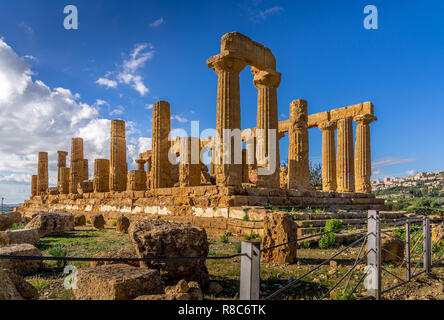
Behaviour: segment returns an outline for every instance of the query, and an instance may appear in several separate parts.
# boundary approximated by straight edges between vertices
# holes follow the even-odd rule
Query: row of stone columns
[[[323,190],[326,191],[371,193],[371,159],[370,136],[370,129],[369,124],[377,118],[372,115],[367,114],[357,116],[353,118],[340,119],[336,122],[326,122],[319,125],[323,135],[322,140],[322,170]],[[357,123],[355,151],[353,144],[353,120]],[[337,128],[337,153],[335,147],[335,131]]]

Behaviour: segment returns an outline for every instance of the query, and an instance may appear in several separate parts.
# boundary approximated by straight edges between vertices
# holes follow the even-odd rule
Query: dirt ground
[[[365,264],[360,264],[352,274],[346,274],[354,264],[360,247],[356,246],[335,257],[334,262],[325,264],[279,295],[274,299],[283,299],[314,300],[322,298],[338,300],[351,299],[366,299],[366,293],[363,282],[359,282],[363,275]],[[76,257],[91,257],[96,253],[101,251],[112,252],[118,249],[132,250],[132,246],[127,234],[118,233],[113,227],[99,230],[87,226],[79,228],[62,236],[43,238],[37,246],[42,252],[44,256],[50,256],[50,249],[58,244],[67,247],[67,256]],[[265,262],[261,262],[261,299],[266,297],[295,279],[308,272],[344,247],[333,248],[321,250],[316,248],[298,249],[298,263],[290,265],[279,265]],[[410,283],[384,294],[382,298],[402,300],[410,299],[444,299],[443,287],[444,271],[444,264],[433,268],[433,276],[422,275]],[[63,281],[66,276],[63,272],[63,265],[57,265],[57,261],[45,261],[39,273],[25,279],[31,283],[39,290],[40,299],[55,300],[67,300],[74,299],[70,290],[64,290]],[[237,299],[239,290],[240,262],[240,257],[227,260],[206,260],[211,280],[216,281],[225,289],[219,296],[205,295],[205,299]],[[209,256],[222,256],[235,254],[240,251],[240,243],[244,238],[230,236],[226,237],[209,237],[210,249]],[[396,284],[400,281],[384,271],[382,279],[384,289]],[[384,264],[385,269],[401,278],[405,277],[405,269],[388,264]],[[89,262],[73,262],[68,264],[81,268],[89,267]],[[341,278],[343,279],[335,289],[329,292]],[[356,291],[352,295],[352,289],[356,287]]]

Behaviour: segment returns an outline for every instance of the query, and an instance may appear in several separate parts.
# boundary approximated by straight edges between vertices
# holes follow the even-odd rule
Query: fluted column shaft
[[[153,105],[153,118],[152,141],[152,159],[151,182],[151,187],[155,189],[162,188],[167,188],[172,186],[171,175],[171,164],[168,157],[168,154],[171,144],[169,140],[169,136],[171,128],[170,107],[169,103],[165,101],[160,101]]]
[[[371,176],[372,172],[371,163],[370,131],[369,124],[377,118],[372,115],[368,114],[366,115],[360,115],[355,117],[354,120],[357,124],[356,134],[355,157],[355,188],[356,192],[365,193],[371,193]]]
[[[258,174],[257,187],[280,188],[280,173],[279,169],[280,163],[280,159],[278,133],[278,116],[277,93],[277,88],[279,87],[281,79],[281,74],[273,71],[262,71],[252,67],[252,71],[254,75],[254,84],[258,90],[257,115],[257,129],[263,129],[263,137],[262,141],[258,141],[257,148],[258,154],[269,158],[269,141],[276,146],[275,154],[274,154],[276,166],[273,174],[263,176]],[[270,141],[270,138],[268,130],[275,130],[275,136],[274,141]]]
[[[325,122],[318,126],[321,131],[322,129],[322,177],[323,191],[336,191],[337,187],[336,168],[336,158],[335,135],[336,123],[332,122]]]
[[[218,76],[217,105],[217,115],[216,128],[219,140],[217,165],[215,163],[216,179],[217,186],[241,186],[242,180],[241,143],[235,143],[235,139],[231,137],[231,147],[229,150],[224,140],[224,130],[228,129],[233,130],[241,128],[240,97],[239,74],[245,67],[246,63],[241,60],[228,56],[216,56],[208,60],[208,66],[214,70]],[[230,150],[231,149],[231,158],[224,162],[224,154]],[[235,151],[240,155],[239,163],[235,163]],[[235,149],[235,145],[238,145],[239,150]]]
[[[308,124],[308,119],[307,100],[294,100],[290,105],[290,118],[289,139],[288,172],[288,189],[310,189],[309,156],[309,147]]]
[[[74,194],[77,193],[77,185],[84,180],[84,161],[83,142],[83,138],[72,138],[71,151],[70,164],[69,187],[69,192]]]
[[[337,121],[338,131],[338,137],[337,146],[338,150],[337,155],[337,185],[338,183],[337,192],[354,192],[355,188],[354,163],[353,136],[353,123],[351,117],[346,119],[342,119]]]
[[[40,152],[38,156],[38,168],[37,189],[37,194],[46,193],[46,192],[48,188],[49,181],[48,172],[48,153],[46,152]]]
[[[111,120],[111,132],[110,155],[110,191],[117,191],[121,192],[126,190],[127,182],[127,174],[128,170],[127,163],[126,140],[126,130],[125,121],[121,120]]]
[[[57,152],[58,156],[58,180],[56,181],[60,182],[61,180],[60,175],[60,169],[62,168],[66,168],[66,160],[68,153],[64,151],[59,151]]]

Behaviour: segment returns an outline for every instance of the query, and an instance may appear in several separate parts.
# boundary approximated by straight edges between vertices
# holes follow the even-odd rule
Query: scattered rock
[[[208,286],[207,292],[210,294],[217,295],[221,293],[224,289],[223,288],[219,283],[215,282],[210,282]]]
[[[0,231],[2,231],[10,229],[14,224],[19,224],[21,221],[21,217],[20,213],[16,212],[9,212],[7,213],[0,213]]]
[[[127,233],[130,225],[130,221],[127,217],[123,216],[120,216],[117,218],[116,231],[121,232]]]
[[[188,283],[182,279],[174,286],[169,286],[165,288],[165,294],[149,295],[139,296],[134,300],[203,300],[203,295],[202,291],[199,286],[199,285],[196,281],[192,281]]]
[[[129,236],[139,258],[162,257],[207,257],[209,251],[209,247],[206,233],[204,229],[199,227],[195,227],[188,223],[184,224],[159,220],[151,220],[147,219],[137,221],[132,224],[129,229]],[[188,281],[195,280],[199,282],[202,288],[208,284],[208,271],[205,264],[205,259],[199,260],[193,259],[191,260],[173,260],[142,262],[140,265],[160,270],[161,274],[170,282],[177,281],[184,279]]]
[[[264,235],[262,245],[263,249],[284,243],[297,240],[297,226],[290,214],[279,212],[266,215],[264,221]],[[263,252],[262,255],[265,261],[278,263],[282,264],[287,263],[295,263],[297,255],[297,244],[295,241],[294,243],[269,250]]]
[[[385,234],[381,234],[381,258],[382,262],[391,262],[396,265],[402,263],[404,258],[405,248],[405,242],[399,237],[391,232],[391,236]]]
[[[0,300],[38,300],[39,296],[37,289],[30,284],[21,277],[16,274],[10,270],[0,268]]]
[[[81,214],[82,215],[76,215],[74,218],[75,227],[76,226],[82,226],[86,225],[86,219],[85,215]]]
[[[40,237],[39,233],[37,229],[22,229],[18,230],[0,231],[0,246],[5,246],[15,244],[26,244],[24,243],[35,245],[40,241]]]
[[[9,269],[16,273],[20,275],[26,275],[31,274],[37,272],[40,266],[41,261],[37,260],[9,259],[0,259],[0,268]],[[5,255],[28,256],[42,256],[41,252],[31,244],[19,244],[2,247],[0,247],[0,255]]]
[[[102,251],[97,253],[93,255],[93,258],[138,258],[135,252],[128,251],[124,250],[116,250],[118,251],[110,252],[106,252]],[[134,267],[138,267],[140,266],[140,262],[123,261],[94,261],[90,262],[90,267],[95,267],[103,265],[118,264],[126,264]]]
[[[180,280],[176,286],[177,292],[180,293],[187,293],[189,289],[188,285],[186,281],[182,279],[183,280]]]
[[[95,227],[93,228],[99,229],[103,229],[105,226],[105,222],[104,218],[102,214],[97,214],[99,215],[93,215],[91,218],[91,224]]]
[[[76,300],[130,300],[144,295],[161,294],[165,291],[165,286],[158,271],[144,268],[138,268],[123,264],[115,264],[111,265],[105,265],[93,268],[83,268],[78,270],[76,282],[78,288],[72,290]]]
[[[37,229],[41,238],[43,237],[57,235],[63,235],[66,231],[70,231],[74,229],[74,218],[72,214],[65,212],[40,212],[33,215],[32,220],[26,225],[25,229]]]

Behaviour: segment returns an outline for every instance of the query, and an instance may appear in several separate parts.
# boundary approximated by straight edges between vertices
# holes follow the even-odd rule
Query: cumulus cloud
[[[30,195],[30,177],[37,172],[37,158],[38,152],[45,151],[49,153],[49,164],[50,184],[55,186],[57,175],[57,150],[70,151],[71,137],[82,137],[84,141],[84,150],[85,156],[88,160],[91,168],[95,158],[109,158],[110,120],[100,118],[98,108],[102,105],[107,105],[106,101],[97,99],[93,105],[82,102],[79,94],[73,93],[67,88],[51,88],[42,81],[32,79],[33,73],[24,59],[18,56],[13,49],[0,38],[0,135],[1,139],[0,148],[0,195],[4,196],[9,202],[21,202]],[[130,127],[127,133],[130,139],[135,139],[136,148],[140,149],[139,142],[146,147],[146,141],[131,136],[139,133]]]
[[[405,171],[405,173],[409,176],[413,176],[417,174],[417,170],[412,169],[410,170]]]
[[[171,118],[171,120],[175,120],[179,122],[180,123],[184,123],[188,122],[188,119],[182,116],[178,115],[172,115]]]
[[[156,28],[165,23],[164,19],[163,18],[162,16],[161,18],[160,18],[156,20],[152,23],[150,25],[151,28]]]
[[[153,108],[153,104],[147,104],[145,107],[146,110],[152,110]]]
[[[128,85],[138,92],[142,97],[149,92],[149,90],[144,83],[144,79],[139,73],[140,69],[144,67],[146,62],[154,57],[153,46],[144,42],[143,44],[136,44],[134,48],[120,66],[116,72],[117,75],[115,80],[110,79],[113,73],[108,73],[103,77],[99,78],[96,82],[97,84],[111,88],[117,88],[119,82],[120,83]]]

